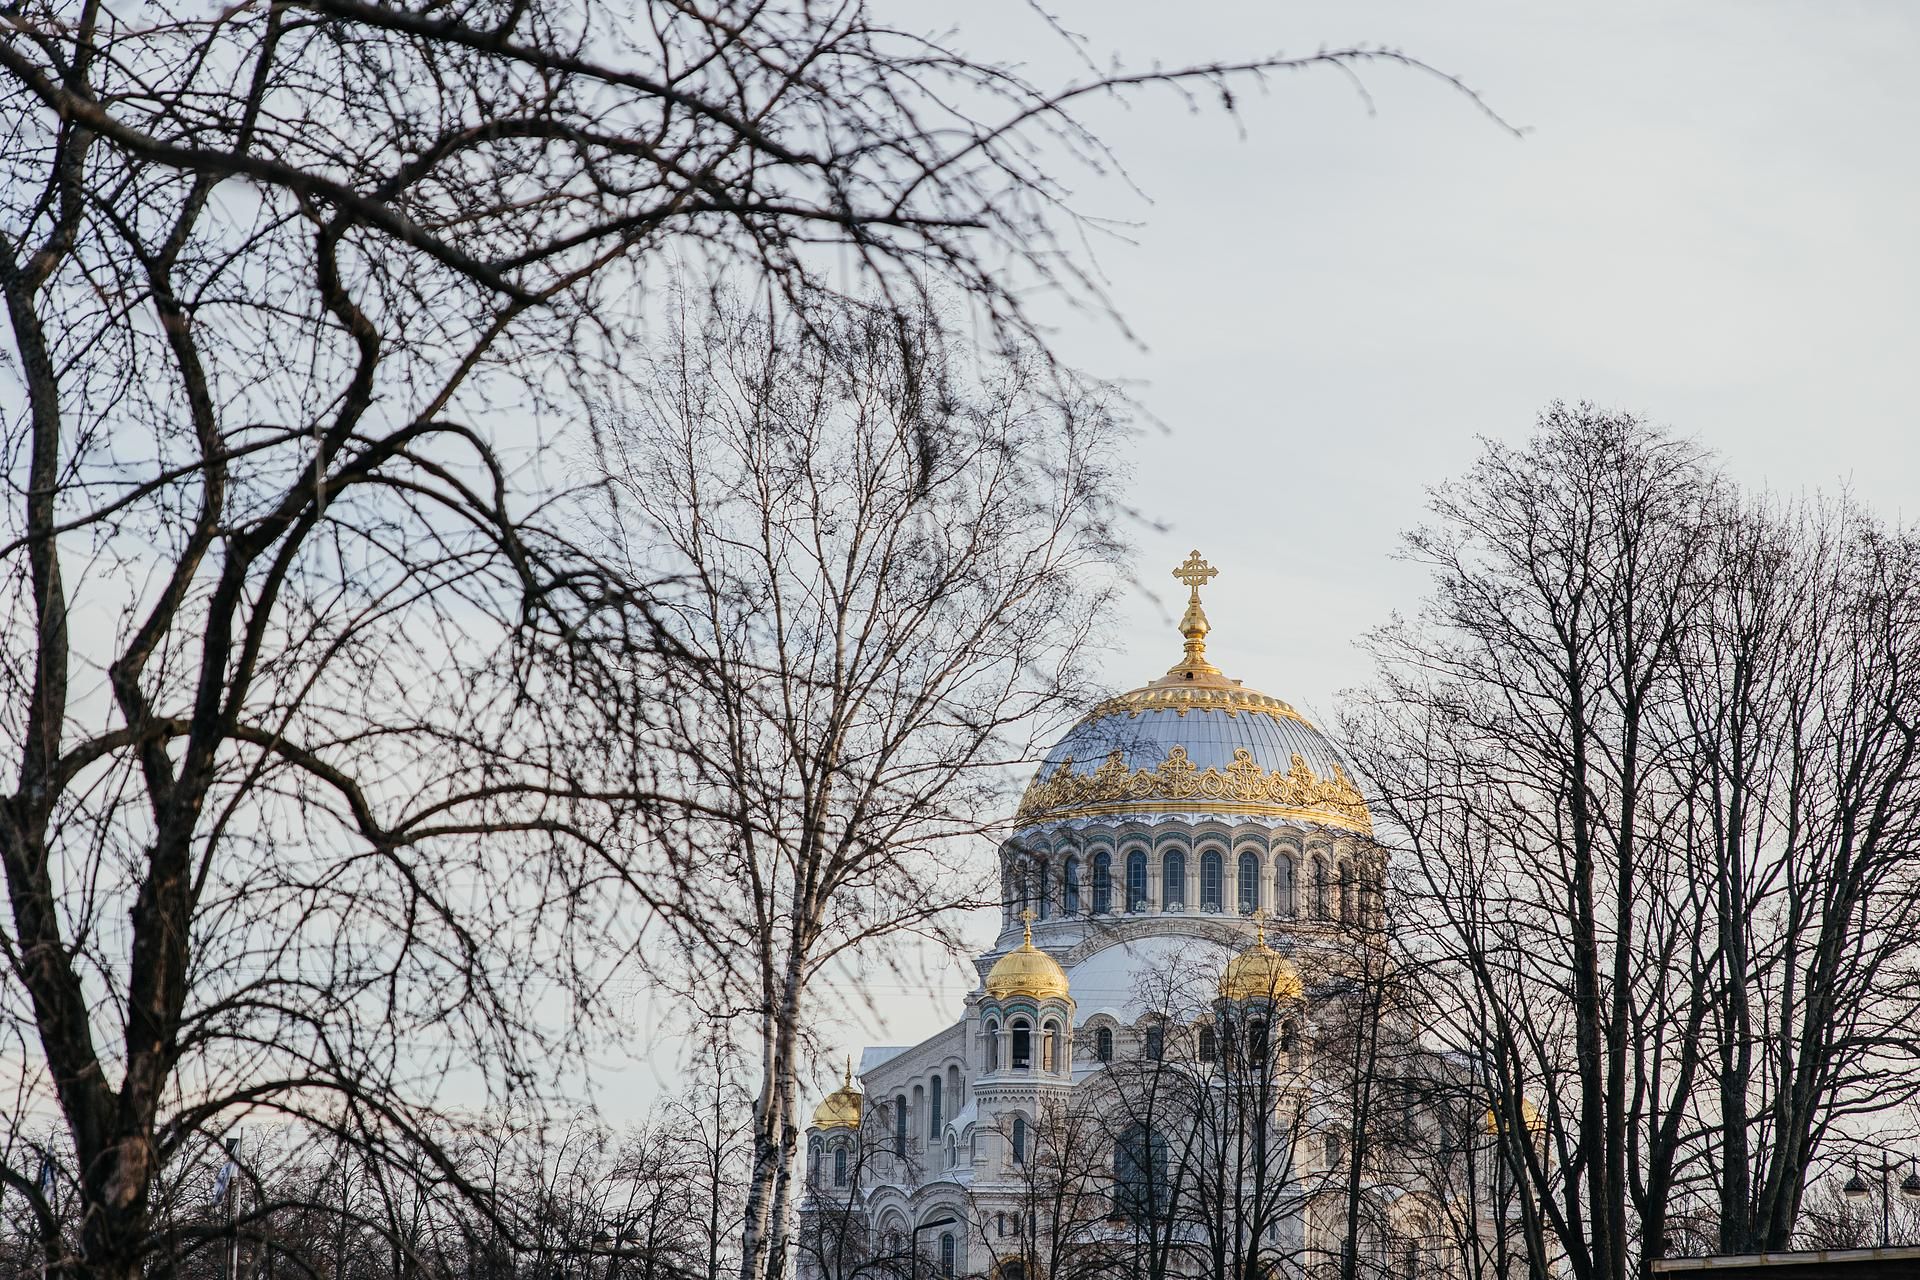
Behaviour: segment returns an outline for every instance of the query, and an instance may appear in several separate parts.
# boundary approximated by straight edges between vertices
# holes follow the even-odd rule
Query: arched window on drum
[[[1202,855],[1201,868],[1201,904],[1203,910],[1216,913],[1222,911],[1223,887],[1223,859],[1217,851],[1209,851]]]
[[[1292,917],[1296,911],[1294,892],[1294,862],[1288,855],[1282,853],[1275,856],[1273,868],[1275,889],[1273,908],[1276,914],[1285,917]]]
[[[1185,882],[1186,870],[1184,854],[1176,851],[1165,854],[1163,858],[1163,875],[1162,910],[1171,911],[1183,909],[1186,902]]]
[[[1325,920],[1329,918],[1329,890],[1326,865],[1322,857],[1315,855],[1311,862],[1312,886],[1314,919]]]
[[[1095,855],[1092,865],[1092,911],[1097,914],[1109,914],[1112,910],[1112,893],[1111,856],[1104,851]]]
[[[1251,852],[1243,852],[1238,859],[1237,894],[1239,913],[1250,914],[1260,908],[1260,868],[1258,855]]]
[[[1137,850],[1128,855],[1126,868],[1127,880],[1127,909],[1135,912],[1146,911],[1148,904],[1147,858],[1144,851]]]
[[[1081,868],[1079,858],[1070,856],[1065,862],[1062,906],[1063,914],[1067,916],[1077,916],[1081,910]]]

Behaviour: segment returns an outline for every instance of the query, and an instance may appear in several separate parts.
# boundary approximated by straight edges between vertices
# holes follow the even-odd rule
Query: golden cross
[[[1207,563],[1195,548],[1190,554],[1187,560],[1173,571],[1173,576],[1196,592],[1218,574],[1218,570]]]
[[[1034,910],[1029,907],[1022,910],[1019,917],[1023,920],[1025,944],[1031,945],[1032,931],[1032,922],[1038,918]]]
[[[1251,913],[1256,924],[1257,938],[1257,945],[1265,945],[1264,925],[1268,913],[1264,907],[1258,907]]]

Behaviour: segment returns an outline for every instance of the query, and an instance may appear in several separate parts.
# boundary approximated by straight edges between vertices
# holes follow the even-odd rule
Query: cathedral
[[[800,1280],[843,1280],[854,1275],[991,1276],[995,1280],[1137,1273],[1143,1276],[1454,1274],[1464,1203],[1496,1195],[1485,1169],[1474,1172],[1475,1143],[1492,1133],[1485,1097],[1454,1108],[1469,1119],[1429,1143],[1446,1109],[1438,1084],[1459,1075],[1419,1056],[1418,1037],[1392,1026],[1395,993],[1383,978],[1386,861],[1352,772],[1337,746],[1287,702],[1248,687],[1209,662],[1201,589],[1216,572],[1195,553],[1174,574],[1191,593],[1179,626],[1185,651],[1161,678],[1095,706],[1041,761],[1000,850],[1004,911],[999,936],[977,960],[979,982],[954,1025],[914,1046],[868,1048],[816,1111],[805,1137],[806,1191],[800,1206]],[[1468,1203],[1469,1224],[1489,1207]]]

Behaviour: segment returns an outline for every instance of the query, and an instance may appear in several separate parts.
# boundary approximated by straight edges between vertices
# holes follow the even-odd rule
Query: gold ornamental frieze
[[[1371,835],[1371,819],[1360,791],[1336,761],[1331,777],[1320,777],[1296,752],[1286,773],[1262,768],[1246,748],[1236,749],[1226,769],[1196,766],[1185,748],[1176,745],[1156,768],[1129,769],[1120,750],[1115,750],[1091,773],[1073,773],[1073,757],[1067,757],[1046,776],[1036,778],[1023,797],[1015,821],[1026,821],[1045,816],[1064,816],[1063,811],[1119,811],[1146,804],[1173,802],[1201,809],[1267,813],[1278,811]]]
[[[1304,724],[1308,723],[1290,704],[1278,698],[1241,687],[1223,687],[1213,684],[1178,685],[1156,684],[1108,698],[1092,710],[1089,719],[1123,715],[1134,716],[1153,711],[1169,711],[1182,718],[1190,711],[1222,712],[1231,717],[1243,714],[1260,714]]]

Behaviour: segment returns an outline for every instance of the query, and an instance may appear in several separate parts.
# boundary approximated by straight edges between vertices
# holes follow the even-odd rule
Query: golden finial
[[[851,1059],[850,1054],[846,1056],[843,1080],[844,1087],[851,1088]]]
[[[1032,923],[1038,917],[1032,908],[1024,908],[1020,914],[1024,927],[1024,943],[1030,946],[1032,939]]]
[[[1205,661],[1205,638],[1211,628],[1200,602],[1200,588],[1218,574],[1218,570],[1207,563],[1195,548],[1184,563],[1173,570],[1173,577],[1190,588],[1190,597],[1185,611],[1178,625],[1185,640],[1185,657],[1174,673],[1182,673],[1186,679],[1192,679],[1195,673],[1218,675],[1218,670]]]
[[[1265,930],[1265,922],[1267,915],[1265,907],[1259,907],[1254,910],[1252,914],[1256,927],[1256,945],[1266,945]]]

